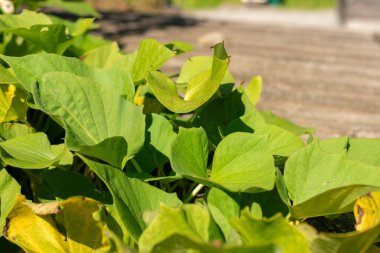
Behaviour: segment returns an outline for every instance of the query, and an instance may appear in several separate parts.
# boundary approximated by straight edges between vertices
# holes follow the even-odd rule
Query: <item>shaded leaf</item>
[[[181,204],[181,202],[175,194],[169,194],[161,190],[143,182],[137,179],[127,177],[124,172],[110,166],[94,162],[82,156],[79,157],[88,165],[107,186],[113,197],[113,202],[120,219],[123,229],[129,233],[133,239],[137,241],[142,232],[147,227],[141,218],[143,213],[147,211],[156,211],[162,202],[170,206],[177,206]]]
[[[36,191],[39,198],[49,199],[53,199],[57,198],[62,199],[66,199],[73,196],[83,196],[94,199],[103,203],[107,203],[108,204],[112,202],[111,198],[106,193],[101,191],[97,189],[90,179],[78,173],[70,171],[57,168],[54,169],[42,171],[39,175],[43,181],[41,185],[39,185]]]

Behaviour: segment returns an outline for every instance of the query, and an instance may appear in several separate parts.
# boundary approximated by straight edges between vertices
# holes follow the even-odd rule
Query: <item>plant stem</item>
[[[141,167],[133,157],[131,160],[131,161],[136,169],[139,173],[143,173],[143,171]]]
[[[189,203],[192,199],[193,198],[203,189],[204,185],[202,184],[198,184],[193,190],[189,196],[185,199],[184,203]]]

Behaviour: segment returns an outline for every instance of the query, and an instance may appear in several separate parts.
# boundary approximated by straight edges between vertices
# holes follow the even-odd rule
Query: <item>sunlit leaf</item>
[[[89,253],[102,246],[102,233],[100,228],[92,217],[92,213],[98,210],[100,203],[87,198],[77,197],[70,198],[66,200],[41,204],[35,204],[26,202],[24,197],[19,196],[17,202],[8,216],[7,229],[5,235],[7,239],[21,247],[27,253],[39,252],[42,253],[48,252],[67,253]]]
[[[353,206],[355,199],[371,189],[375,190],[380,188],[380,177],[379,168],[374,166],[350,160],[346,158],[345,152],[338,154],[327,153],[320,148],[318,140],[315,140],[313,143],[293,154],[286,162],[284,176],[286,186],[288,190],[290,199],[294,202],[292,208],[294,216],[302,217],[318,216],[342,212]],[[307,202],[313,198],[318,198],[318,201]],[[308,202],[308,207],[303,208],[302,205]],[[319,203],[327,203],[322,205]],[[312,214],[308,212],[312,210]]]
[[[214,55],[212,63],[207,70],[202,71],[191,78],[187,84],[187,88],[183,99],[178,94],[177,87],[173,81],[162,73],[156,71],[154,72],[150,72],[147,79],[147,83],[157,98],[165,107],[174,112],[179,113],[185,113],[193,111],[208,101],[218,89],[223,80],[224,76],[226,72],[229,59],[222,42],[214,46]]]
[[[356,231],[364,231],[377,226],[380,224],[380,192],[372,192],[359,198],[355,203],[354,209],[354,213],[356,221]]]
[[[3,170],[0,170],[0,230],[4,230],[3,229],[6,224],[6,219],[8,215],[11,211],[16,201],[17,195],[21,193],[21,188],[20,186],[14,178],[8,174],[8,173],[5,169],[1,169]],[[2,235],[1,233],[0,238]]]
[[[13,138],[0,143],[0,154],[2,159],[5,163],[15,167],[27,169],[39,169],[46,168],[59,160],[65,149],[65,146],[61,146],[58,148],[53,150],[47,137],[45,134],[40,132],[41,133],[34,133]]]
[[[42,83],[35,87],[33,94],[36,102],[41,109],[48,113],[59,117],[63,120],[66,131],[66,143],[69,149],[76,151],[80,151],[83,145],[83,152],[88,155],[92,149],[93,156],[97,157],[110,163],[115,166],[122,167],[128,159],[134,156],[142,146],[144,142],[144,137],[145,117],[142,112],[142,107],[138,107],[123,98],[118,91],[85,78],[68,73],[57,73],[44,74]],[[112,142],[117,144],[119,148],[118,152],[108,148],[112,146]],[[113,138],[110,142],[108,138]]]

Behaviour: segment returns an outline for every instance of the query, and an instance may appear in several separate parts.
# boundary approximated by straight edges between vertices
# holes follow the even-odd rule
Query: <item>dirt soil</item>
[[[230,69],[238,81],[249,81],[253,75],[262,75],[264,82],[264,91],[259,107],[269,110],[298,124],[315,127],[318,135],[322,138],[344,135],[359,137],[380,137],[380,44],[378,34],[369,32],[353,32],[334,26],[329,27],[305,26],[291,26],[279,24],[232,22],[220,20],[207,20],[194,16],[185,16],[173,10],[167,13],[143,14],[130,13],[105,13],[99,32],[111,39],[118,41],[124,50],[130,52],[137,48],[139,40],[143,38],[153,38],[163,42],[180,40],[192,43],[196,47],[193,52],[169,61],[164,70],[171,73],[178,71],[182,63],[192,55],[211,55],[210,45],[223,39],[231,58]]]

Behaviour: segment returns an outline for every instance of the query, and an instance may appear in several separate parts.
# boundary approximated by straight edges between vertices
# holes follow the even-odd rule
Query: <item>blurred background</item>
[[[192,43],[195,48],[192,52],[171,60],[164,69],[168,72],[177,73],[184,60],[194,55],[211,55],[210,46],[217,42],[224,40],[231,59],[230,68],[238,83],[247,82],[254,75],[262,75],[264,83],[264,92],[258,107],[269,110],[298,124],[315,127],[318,135],[322,138],[344,135],[359,137],[380,137],[380,0],[211,0],[92,0],[91,2],[101,11],[100,28],[97,32],[119,42],[123,50],[129,52],[136,49],[141,38],[153,38],[163,42],[178,40]]]

